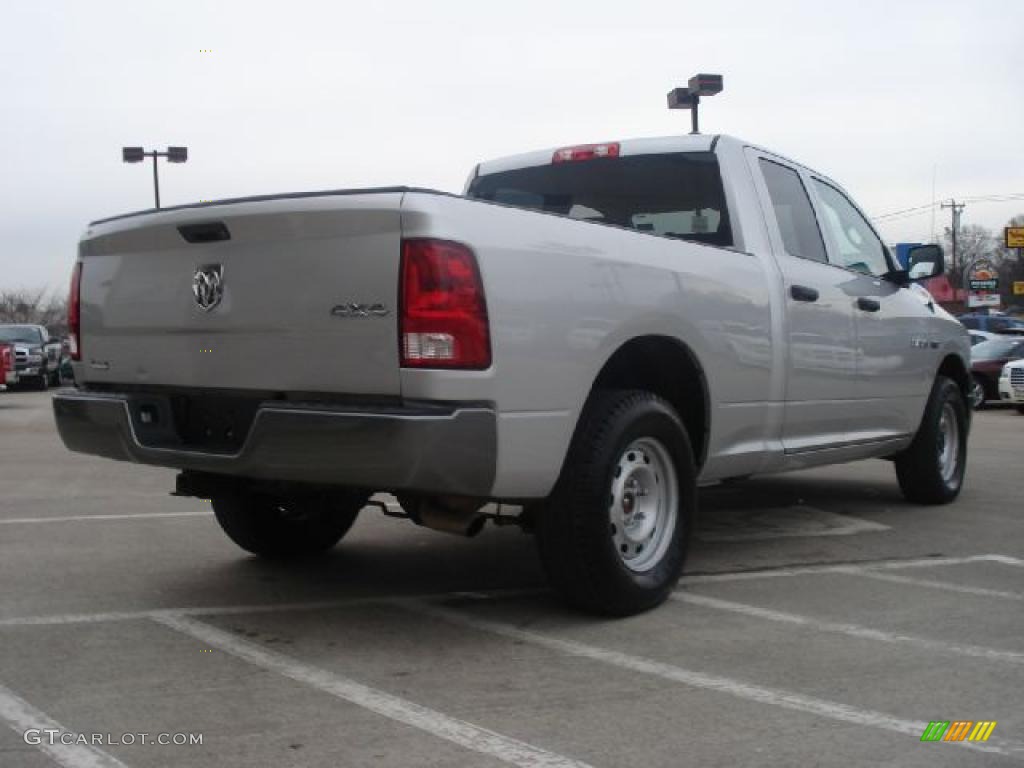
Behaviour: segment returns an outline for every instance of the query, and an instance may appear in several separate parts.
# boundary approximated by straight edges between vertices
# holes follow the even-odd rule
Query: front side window
[[[563,215],[577,219],[619,226],[659,235],[726,247],[734,243],[717,157],[709,151],[664,154],[632,155],[529,167],[479,176],[470,183],[467,197]]]
[[[838,266],[871,275],[880,276],[890,271],[887,249],[864,218],[843,193],[826,183],[814,178],[814,186],[822,202],[824,224],[835,242],[838,252],[833,260]]]
[[[760,166],[772,205],[785,250],[792,256],[820,262],[828,261],[822,237],[806,190],[797,172],[791,168],[769,160],[761,159]]]

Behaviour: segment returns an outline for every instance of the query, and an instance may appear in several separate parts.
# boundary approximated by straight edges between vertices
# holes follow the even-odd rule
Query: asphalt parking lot
[[[531,539],[515,530],[489,528],[474,541],[445,536],[368,511],[332,554],[298,565],[262,562],[233,547],[201,501],[169,497],[174,473],[68,454],[54,431],[47,393],[0,393],[0,721],[0,766],[489,766],[855,766],[1011,765],[1024,763],[1024,532],[1020,461],[1024,453],[1024,419],[1011,409],[976,413],[965,491],[951,507],[921,508],[903,502],[890,464],[874,461],[702,489],[702,524],[676,597],[658,610],[627,620],[598,620],[566,611],[547,593]],[[929,721],[997,721],[987,743],[924,743],[919,739]],[[25,743],[29,729],[86,735],[71,745]],[[142,743],[142,734],[202,734],[202,745]]]

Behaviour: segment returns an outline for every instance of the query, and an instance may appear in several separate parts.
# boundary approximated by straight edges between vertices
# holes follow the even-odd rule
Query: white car
[[[991,332],[976,330],[969,330],[969,334],[971,345],[972,347],[983,342],[998,338],[998,334]]]
[[[1007,363],[1003,368],[998,383],[1000,400],[1014,403],[1020,413],[1024,415],[1024,360],[1018,360]]]

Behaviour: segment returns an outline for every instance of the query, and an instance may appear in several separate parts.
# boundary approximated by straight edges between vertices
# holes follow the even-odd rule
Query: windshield
[[[972,359],[993,359],[1011,357],[1024,354],[1024,341],[1017,339],[992,339],[978,344],[972,348],[971,353]]]
[[[36,344],[40,344],[44,342],[40,330],[34,326],[0,326],[0,342],[18,342]]]
[[[467,197],[568,216],[572,218],[625,227],[644,232],[721,246],[732,246],[733,240],[717,158],[709,152],[640,155],[544,165],[484,175],[472,180]]]

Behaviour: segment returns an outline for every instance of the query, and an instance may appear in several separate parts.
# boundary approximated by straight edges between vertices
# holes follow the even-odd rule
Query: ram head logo
[[[220,304],[224,293],[224,284],[223,280],[224,270],[223,265],[218,264],[200,265],[193,274],[192,289],[196,304],[202,310],[208,312]]]

